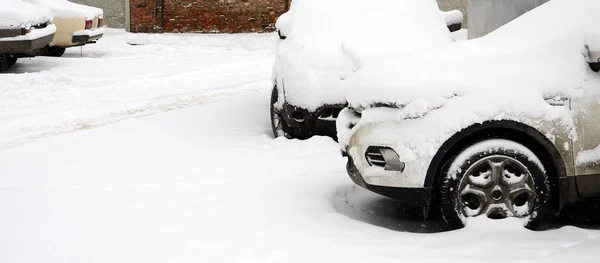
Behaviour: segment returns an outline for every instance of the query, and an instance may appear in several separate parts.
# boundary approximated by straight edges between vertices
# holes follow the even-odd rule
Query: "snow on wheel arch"
[[[492,139],[476,143],[470,146],[461,152],[454,160],[450,166],[448,170],[448,174],[451,174],[452,179],[456,179],[456,175],[460,172],[460,166],[463,164],[473,156],[481,152],[493,152],[497,151],[501,149],[506,150],[511,150],[519,153],[525,155],[528,159],[530,161],[536,164],[545,174],[546,170],[544,166],[540,160],[530,149],[523,145],[519,143],[510,140],[502,139]]]

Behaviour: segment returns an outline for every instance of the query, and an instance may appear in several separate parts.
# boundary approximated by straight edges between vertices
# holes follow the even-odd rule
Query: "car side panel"
[[[582,96],[577,96],[572,99],[572,108],[576,119],[578,139],[574,143],[574,155],[576,156],[575,167],[577,176],[577,182],[579,194],[583,198],[588,198],[600,196],[600,155],[600,126],[600,86],[596,87],[589,87]],[[595,154],[598,158],[593,158]]]
[[[50,45],[53,46],[64,47],[68,47],[73,46],[79,44],[72,42],[74,32],[80,30],[85,30],[85,19],[81,18],[56,18],[52,21],[56,26],[57,28],[54,39]]]

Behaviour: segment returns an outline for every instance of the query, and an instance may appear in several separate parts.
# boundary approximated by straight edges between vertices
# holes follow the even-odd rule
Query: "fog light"
[[[393,149],[388,147],[370,146],[365,153],[365,157],[369,165],[383,167],[387,171],[396,171],[403,172],[405,168],[405,163],[401,161],[397,153]]]

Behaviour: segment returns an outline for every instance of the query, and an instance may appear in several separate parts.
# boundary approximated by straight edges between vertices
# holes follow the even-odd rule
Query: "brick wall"
[[[135,32],[209,32],[213,33],[264,32],[273,31],[275,22],[278,16],[282,14],[288,4],[286,0],[130,0],[130,31]]]
[[[290,0],[129,0],[130,32],[193,32],[228,33],[251,32],[268,32],[274,30],[274,24],[278,16],[283,13],[289,5]],[[465,21],[462,25],[466,25],[466,0],[437,0],[442,10],[460,9],[465,16]]]
[[[139,32],[156,33],[163,32],[163,0],[129,0],[130,6],[130,32]]]

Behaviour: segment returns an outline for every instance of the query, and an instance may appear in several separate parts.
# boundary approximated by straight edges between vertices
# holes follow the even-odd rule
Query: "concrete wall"
[[[470,0],[437,0],[440,9],[444,11],[449,11],[457,9],[459,10],[463,13],[464,17],[463,23],[463,27],[466,27],[468,23],[468,1]]]
[[[125,28],[126,15],[125,6],[126,0],[69,0],[73,2],[87,5],[102,8],[104,11],[104,24],[109,27],[118,28]]]
[[[469,39],[480,37],[489,33],[538,6],[550,0],[469,0],[469,12],[471,19],[468,24],[469,32]]]

